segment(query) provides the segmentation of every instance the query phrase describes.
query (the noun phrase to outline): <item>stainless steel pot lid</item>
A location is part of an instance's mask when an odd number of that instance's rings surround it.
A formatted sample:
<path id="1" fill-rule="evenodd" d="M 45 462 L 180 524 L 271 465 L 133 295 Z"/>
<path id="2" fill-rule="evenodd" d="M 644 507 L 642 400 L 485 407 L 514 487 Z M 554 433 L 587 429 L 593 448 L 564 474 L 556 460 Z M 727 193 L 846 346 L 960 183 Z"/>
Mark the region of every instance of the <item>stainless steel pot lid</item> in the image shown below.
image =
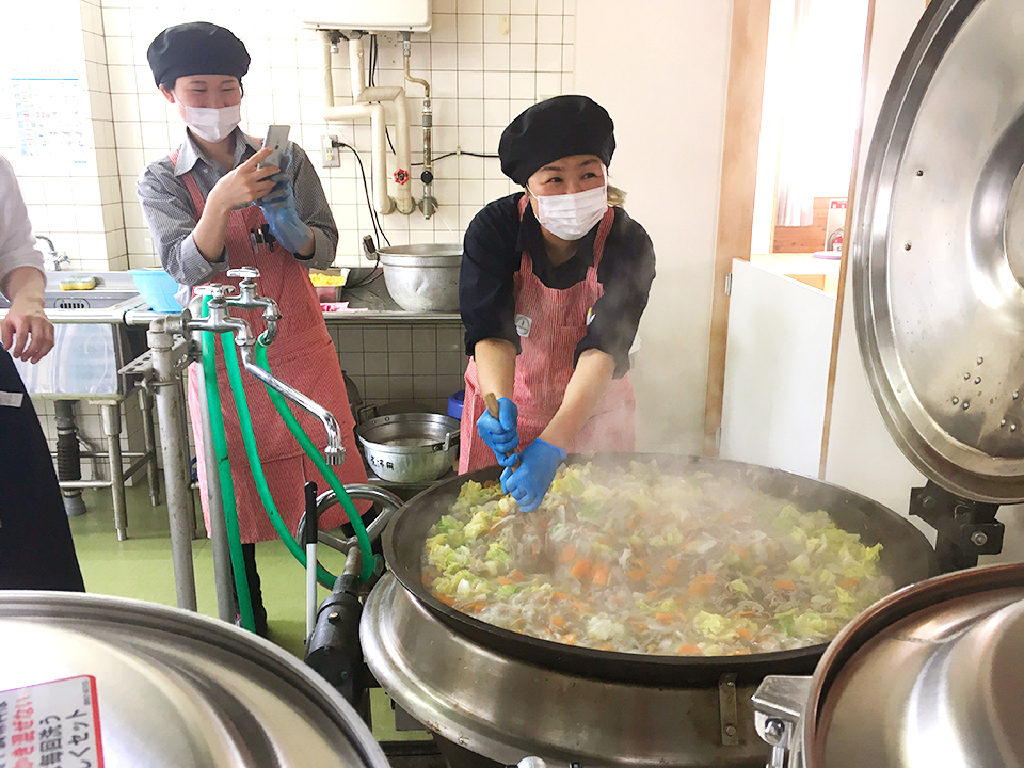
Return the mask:
<path id="1" fill-rule="evenodd" d="M 347 703 L 317 675 L 278 648 L 226 624 L 187 611 L 123 599 L 91 595 L 36 592 L 2 592 L 0 598 L 0 724 L 6 724 L 6 739 L 0 745 L 0 764 L 15 765 L 20 755 L 16 750 L 30 748 L 34 765 L 68 764 L 42 761 L 45 755 L 63 751 L 66 761 L 71 753 L 107 768 L 214 766 L 322 766 L 387 768 L 387 761 L 365 725 Z M 14 739 L 15 734 L 32 733 L 31 738 Z"/>
<path id="2" fill-rule="evenodd" d="M 899 65 L 881 111 L 858 195 L 851 249 L 856 320 L 861 352 L 874 395 L 890 433 L 906 456 L 928 477 L 957 495 L 990 502 L 1012 503 L 1024 500 L 1024 240 L 1024 5 L 1019 0 L 935 0 L 930 4 Z"/>

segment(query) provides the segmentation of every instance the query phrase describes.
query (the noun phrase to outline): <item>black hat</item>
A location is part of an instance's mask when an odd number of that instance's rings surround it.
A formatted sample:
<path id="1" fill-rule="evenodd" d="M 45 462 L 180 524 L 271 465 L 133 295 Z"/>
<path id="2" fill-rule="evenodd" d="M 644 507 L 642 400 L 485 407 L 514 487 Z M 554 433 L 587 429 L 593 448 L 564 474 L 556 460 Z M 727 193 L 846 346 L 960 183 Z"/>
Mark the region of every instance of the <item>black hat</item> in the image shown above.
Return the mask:
<path id="1" fill-rule="evenodd" d="M 250 58 L 242 42 L 229 30 L 208 22 L 189 22 L 170 27 L 158 34 L 147 50 L 147 58 L 157 84 L 173 83 L 178 77 L 197 75 L 226 75 L 241 78 L 248 70 Z"/>
<path id="2" fill-rule="evenodd" d="M 563 157 L 578 155 L 595 155 L 608 166 L 615 147 L 612 121 L 607 111 L 589 97 L 580 95 L 563 95 L 544 100 L 532 106 L 516 117 L 500 136 L 498 151 L 502 172 L 518 184 L 525 185 L 530 176 L 546 164 Z"/>

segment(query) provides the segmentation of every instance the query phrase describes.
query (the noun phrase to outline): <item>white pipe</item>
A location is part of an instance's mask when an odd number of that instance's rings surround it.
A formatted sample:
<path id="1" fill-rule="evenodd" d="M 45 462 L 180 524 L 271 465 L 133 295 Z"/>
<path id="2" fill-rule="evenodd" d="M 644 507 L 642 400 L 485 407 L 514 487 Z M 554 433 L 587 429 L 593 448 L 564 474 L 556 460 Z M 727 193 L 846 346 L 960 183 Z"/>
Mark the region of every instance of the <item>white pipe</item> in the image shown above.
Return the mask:
<path id="1" fill-rule="evenodd" d="M 349 41 L 349 56 L 352 98 L 354 103 L 361 101 L 360 96 L 366 88 L 366 83 L 364 49 L 362 37 L 357 37 L 353 35 Z"/>
<path id="2" fill-rule="evenodd" d="M 384 106 L 380 102 L 371 104 L 356 104 L 349 106 L 336 106 L 328 110 L 323 117 L 326 122 L 334 122 L 370 117 L 372 138 L 371 176 L 375 210 L 382 214 L 388 214 L 394 210 L 395 202 L 388 194 L 386 180 L 386 147 Z"/>
<path id="3" fill-rule="evenodd" d="M 411 159 L 409 137 L 410 124 L 408 106 L 404 89 L 399 86 L 375 86 L 364 89 L 358 99 L 358 103 L 373 102 L 393 102 L 395 106 L 397 127 L 395 145 L 398 169 L 404 170 L 407 175 L 406 184 L 397 184 L 396 204 L 399 211 L 406 214 L 411 213 L 415 207 L 412 195 L 411 182 Z"/>
<path id="4" fill-rule="evenodd" d="M 335 100 L 333 74 L 333 60 L 331 35 L 329 31 L 321 30 L 320 34 L 322 45 L 323 100 L 325 112 L 329 110 L 335 106 Z"/>
<path id="5" fill-rule="evenodd" d="M 320 35 L 323 43 L 324 120 L 329 123 L 349 119 L 370 118 L 372 138 L 371 174 L 375 210 L 384 215 L 396 209 L 407 215 L 416 209 L 412 195 L 409 111 L 404 88 L 397 86 L 378 86 L 367 88 L 365 84 L 365 65 L 362 38 L 353 36 L 349 40 L 349 57 L 353 104 L 349 107 L 335 105 L 330 35 L 326 31 Z M 394 102 L 396 114 L 396 145 L 397 167 L 408 175 L 406 183 L 396 185 L 397 194 L 393 199 L 388 195 L 386 136 L 386 115 L 383 102 Z"/>

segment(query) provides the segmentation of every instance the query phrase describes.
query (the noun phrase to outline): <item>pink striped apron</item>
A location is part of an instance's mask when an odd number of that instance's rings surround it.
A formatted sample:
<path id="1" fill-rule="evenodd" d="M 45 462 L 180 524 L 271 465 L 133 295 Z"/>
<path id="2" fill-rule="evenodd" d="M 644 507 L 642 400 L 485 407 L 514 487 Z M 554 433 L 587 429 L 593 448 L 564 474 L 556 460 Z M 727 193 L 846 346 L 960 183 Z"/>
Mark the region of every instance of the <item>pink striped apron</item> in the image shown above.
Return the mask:
<path id="1" fill-rule="evenodd" d="M 516 358 L 513 397 L 518 409 L 518 427 L 521 450 L 538 437 L 559 409 L 566 388 L 574 371 L 573 359 L 577 345 L 587 332 L 588 311 L 605 292 L 596 278 L 607 237 L 614 219 L 613 209 L 609 208 L 599 226 L 593 249 L 593 262 L 584 281 L 562 290 L 547 288 L 533 272 L 531 255 L 524 251 L 520 268 L 514 276 L 514 305 L 518 328 L 528 325 L 526 335 L 521 337 L 522 351 Z M 635 447 L 635 396 L 628 373 L 620 379 L 613 379 L 589 420 L 584 425 L 568 449 L 570 453 L 588 451 L 633 451 Z M 461 449 L 459 471 L 464 473 L 496 464 L 495 456 L 479 436 L 475 423 L 485 408 L 479 388 L 475 359 L 470 358 L 465 376 L 466 392 L 461 424 Z M 529 198 L 524 195 L 519 204 L 520 222 Z"/>
<path id="2" fill-rule="evenodd" d="M 225 239 L 229 268 L 254 267 L 260 270 L 259 293 L 277 301 L 282 316 L 276 339 L 267 351 L 273 374 L 328 409 L 339 423 L 348 458 L 336 472 L 343 483 L 366 483 L 367 476 L 353 434 L 354 423 L 338 359 L 306 268 L 278 243 L 272 251 L 253 252 L 250 231 L 267 223 L 259 207 L 254 205 L 230 212 Z M 330 487 L 287 429 L 270 400 L 263 385 L 243 370 L 242 377 L 264 473 L 279 512 L 293 534 L 304 507 L 304 482 L 314 480 L 321 492 Z M 237 416 L 218 340 L 217 372 L 242 543 L 254 543 L 278 538 L 260 500 L 246 458 Z M 206 529 L 210 531 L 202 416 L 199 405 L 197 366 L 189 367 L 188 401 L 195 442 L 199 483 Z M 326 441 L 321 422 L 300 409 L 293 408 L 303 429 L 318 446 Z M 197 221 L 202 215 L 206 202 L 190 172 L 182 176 L 196 210 Z M 257 335 L 267 328 L 259 311 L 232 309 L 231 315 L 246 320 Z M 324 514 L 319 523 L 322 529 L 336 528 L 348 519 L 337 504 Z M 237 286 L 240 280 L 219 272 L 208 281 Z M 369 505 L 356 503 L 361 514 Z M 177 149 L 169 157 L 177 162 Z"/>

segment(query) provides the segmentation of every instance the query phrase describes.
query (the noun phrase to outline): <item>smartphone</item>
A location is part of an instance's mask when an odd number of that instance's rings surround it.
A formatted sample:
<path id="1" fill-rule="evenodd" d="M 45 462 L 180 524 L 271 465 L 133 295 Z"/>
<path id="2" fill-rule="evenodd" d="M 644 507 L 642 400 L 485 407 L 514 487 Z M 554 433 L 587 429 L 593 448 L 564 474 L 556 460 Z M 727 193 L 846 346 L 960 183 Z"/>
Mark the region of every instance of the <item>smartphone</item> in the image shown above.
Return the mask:
<path id="1" fill-rule="evenodd" d="M 290 126 L 286 125 L 270 125 L 267 132 L 263 147 L 273 147 L 273 152 L 261 163 L 256 167 L 261 168 L 271 165 L 280 168 L 283 156 L 286 154 L 288 147 L 288 137 L 290 130 Z"/>

